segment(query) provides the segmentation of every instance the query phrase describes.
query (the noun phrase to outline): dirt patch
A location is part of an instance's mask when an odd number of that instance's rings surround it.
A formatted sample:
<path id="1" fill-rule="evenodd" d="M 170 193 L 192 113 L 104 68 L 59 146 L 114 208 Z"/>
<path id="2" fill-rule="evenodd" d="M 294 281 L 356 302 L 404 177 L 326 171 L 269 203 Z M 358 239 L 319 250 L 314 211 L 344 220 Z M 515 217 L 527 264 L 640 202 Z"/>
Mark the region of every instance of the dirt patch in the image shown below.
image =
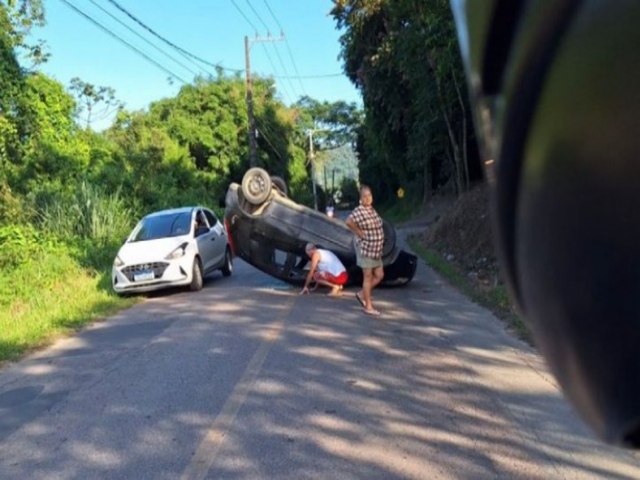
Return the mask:
<path id="1" fill-rule="evenodd" d="M 439 252 L 446 260 L 455 264 L 464 272 L 466 276 L 480 286 L 496 286 L 499 282 L 499 272 L 494 248 L 489 209 L 489 202 L 486 187 L 482 186 L 477 186 L 459 197 L 430 228 L 426 229 L 422 237 L 422 241 L 425 246 Z"/>

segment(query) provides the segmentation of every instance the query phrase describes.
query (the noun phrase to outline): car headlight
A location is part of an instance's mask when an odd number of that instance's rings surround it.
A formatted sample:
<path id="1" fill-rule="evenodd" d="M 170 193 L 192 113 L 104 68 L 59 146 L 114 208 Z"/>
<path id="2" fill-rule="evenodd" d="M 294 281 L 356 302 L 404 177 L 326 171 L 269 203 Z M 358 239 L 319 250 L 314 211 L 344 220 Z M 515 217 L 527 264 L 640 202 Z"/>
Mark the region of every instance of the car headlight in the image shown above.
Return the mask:
<path id="1" fill-rule="evenodd" d="M 113 262 L 113 266 L 116 267 L 120 267 L 124 265 L 124 263 L 117 254 Z"/>
<path id="2" fill-rule="evenodd" d="M 185 255 L 188 244 L 185 242 L 178 247 L 165 257 L 165 259 L 169 260 L 173 260 L 174 259 L 179 258 Z"/>

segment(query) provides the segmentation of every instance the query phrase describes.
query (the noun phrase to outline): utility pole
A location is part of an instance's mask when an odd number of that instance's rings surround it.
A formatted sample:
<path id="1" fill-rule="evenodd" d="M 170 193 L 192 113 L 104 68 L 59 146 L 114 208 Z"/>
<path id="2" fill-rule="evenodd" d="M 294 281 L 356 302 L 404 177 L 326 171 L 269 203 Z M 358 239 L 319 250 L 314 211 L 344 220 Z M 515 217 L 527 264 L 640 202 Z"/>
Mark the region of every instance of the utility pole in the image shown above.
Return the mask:
<path id="1" fill-rule="evenodd" d="M 248 117 L 248 131 L 249 153 L 250 167 L 255 167 L 257 164 L 257 145 L 255 123 L 253 108 L 253 99 L 252 82 L 250 68 L 250 45 L 248 36 L 244 37 L 245 50 L 246 94 L 246 98 Z"/>
<path id="2" fill-rule="evenodd" d="M 317 212 L 318 208 L 318 205 L 316 187 L 315 175 L 314 158 L 313 141 L 313 137 L 314 129 L 308 130 L 309 144 L 309 156 L 311 171 L 312 188 L 314 201 L 314 208 Z"/>
<path id="3" fill-rule="evenodd" d="M 316 132 L 328 131 L 325 129 L 313 129 L 306 130 L 309 138 L 309 158 L 311 170 L 312 184 L 312 188 L 314 200 L 314 206 L 315 210 L 318 210 L 318 205 L 315 176 L 316 178 L 316 170 L 314 160 L 315 157 L 313 143 L 313 134 Z M 325 172 L 325 177 L 327 176 Z M 326 184 L 326 178 L 325 179 Z"/>
<path id="4" fill-rule="evenodd" d="M 257 37 L 250 40 L 248 36 L 244 36 L 245 58 L 246 86 L 246 98 L 248 118 L 248 133 L 250 166 L 253 167 L 257 166 L 257 130 L 255 127 L 255 118 L 254 113 L 252 80 L 250 66 L 250 49 L 252 43 L 281 41 L 285 39 L 282 33 L 279 37 L 273 37 L 269 35 L 266 37 Z"/>

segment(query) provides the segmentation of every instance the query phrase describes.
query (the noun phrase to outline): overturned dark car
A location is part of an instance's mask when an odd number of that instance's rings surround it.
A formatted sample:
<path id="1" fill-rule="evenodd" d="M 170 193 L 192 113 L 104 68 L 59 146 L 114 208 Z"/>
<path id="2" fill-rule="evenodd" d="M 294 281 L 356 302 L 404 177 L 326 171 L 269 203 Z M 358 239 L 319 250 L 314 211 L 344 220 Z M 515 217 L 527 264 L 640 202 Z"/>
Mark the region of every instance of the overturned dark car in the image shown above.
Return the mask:
<path id="1" fill-rule="evenodd" d="M 354 236 L 343 221 L 299 204 L 288 198 L 286 185 L 280 177 L 272 177 L 263 168 L 253 167 L 245 173 L 241 185 L 232 182 L 226 193 L 224 219 L 234 253 L 255 267 L 272 276 L 292 284 L 299 285 L 304 283 L 308 258 L 305 253 L 305 245 L 310 242 L 333 252 L 341 259 L 349 274 L 349 284 L 361 283 L 362 273 L 356 264 Z M 396 247 L 396 233 L 392 225 L 384 221 L 385 242 L 383 251 L 384 279 L 381 286 L 401 286 L 411 282 L 416 270 L 418 257 Z"/>

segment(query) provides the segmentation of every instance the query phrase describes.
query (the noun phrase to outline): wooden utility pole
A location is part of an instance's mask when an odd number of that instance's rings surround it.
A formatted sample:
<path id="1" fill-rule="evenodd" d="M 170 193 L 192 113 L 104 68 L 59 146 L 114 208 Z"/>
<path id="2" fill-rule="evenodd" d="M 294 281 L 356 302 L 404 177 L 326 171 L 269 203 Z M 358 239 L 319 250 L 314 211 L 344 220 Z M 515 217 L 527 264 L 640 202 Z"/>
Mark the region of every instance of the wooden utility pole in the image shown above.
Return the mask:
<path id="1" fill-rule="evenodd" d="M 313 135 L 314 129 L 308 130 L 309 144 L 309 158 L 310 164 L 312 185 L 312 189 L 314 201 L 314 208 L 317 212 L 318 208 L 318 205 L 316 187 L 315 175 L 314 158 L 313 139 Z"/>
<path id="2" fill-rule="evenodd" d="M 266 37 L 256 37 L 250 40 L 248 36 L 244 36 L 245 58 L 246 86 L 246 98 L 248 118 L 248 131 L 249 153 L 250 166 L 253 167 L 257 166 L 257 136 L 258 132 L 255 126 L 252 80 L 250 65 L 250 53 L 251 43 L 281 41 L 285 39 L 282 33 L 279 37 L 273 37 L 269 35 Z"/>
<path id="3" fill-rule="evenodd" d="M 253 98 L 252 83 L 250 67 L 250 44 L 248 36 L 244 36 L 245 49 L 246 93 L 246 97 L 248 117 L 248 131 L 249 153 L 250 167 L 255 167 L 257 164 L 257 145 L 255 123 L 253 107 Z"/>
<path id="4" fill-rule="evenodd" d="M 313 142 L 313 133 L 318 132 L 326 131 L 326 129 L 318 129 L 315 128 L 307 130 L 309 141 L 309 159 L 311 171 L 312 183 L 312 188 L 314 200 L 314 206 L 315 210 L 318 210 L 318 204 L 316 186 L 316 171 L 314 159 L 315 157 Z M 325 185 L 326 183 L 326 171 L 325 173 Z"/>

